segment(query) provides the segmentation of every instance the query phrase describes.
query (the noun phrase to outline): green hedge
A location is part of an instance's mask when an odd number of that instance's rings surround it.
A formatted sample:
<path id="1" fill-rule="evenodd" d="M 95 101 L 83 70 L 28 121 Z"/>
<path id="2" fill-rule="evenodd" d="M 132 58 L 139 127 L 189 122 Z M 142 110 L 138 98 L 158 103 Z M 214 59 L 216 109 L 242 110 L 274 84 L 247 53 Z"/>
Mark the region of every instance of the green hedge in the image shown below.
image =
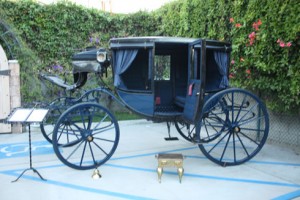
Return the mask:
<path id="1" fill-rule="evenodd" d="M 179 0 L 162 7 L 157 13 L 161 16 L 162 21 L 161 32 L 167 35 L 197 37 L 231 41 L 233 46 L 232 57 L 232 63 L 230 69 L 231 85 L 244 88 L 250 89 L 258 93 L 267 103 L 269 108 L 278 111 L 288 111 L 300 113 L 300 52 L 299 48 L 300 44 L 299 37 L 300 39 L 300 7 L 298 1 L 290 0 L 275 1 L 270 0 Z"/>
<path id="2" fill-rule="evenodd" d="M 156 34 L 158 24 L 155 19 L 151 14 L 144 12 L 140 12 L 130 15 L 111 15 L 108 13 L 82 7 L 69 2 L 63 1 L 56 4 L 42 5 L 35 2 L 26 0 L 20 1 L 0 0 L 0 16 L 12 25 L 13 25 L 24 42 L 31 51 L 31 62 L 28 62 L 28 55 L 24 55 L 24 48 L 18 58 L 22 65 L 21 74 L 22 88 L 21 93 L 23 102 L 29 102 L 35 100 L 42 100 L 40 85 L 37 78 L 38 71 L 47 71 L 54 66 L 63 66 L 64 71 L 71 71 L 70 60 L 72 55 L 88 46 L 100 46 L 108 47 L 108 42 L 110 38 L 117 37 L 143 35 L 151 35 Z"/>
<path id="3" fill-rule="evenodd" d="M 63 65 L 66 69 L 70 69 L 69 63 L 71 54 L 89 45 L 107 46 L 109 39 L 113 37 L 134 36 L 161 35 L 205 38 L 230 41 L 233 45 L 232 62 L 230 69 L 230 78 L 231 85 L 249 89 L 258 93 L 267 103 L 269 108 L 279 111 L 289 111 L 300 112 L 300 67 L 299 63 L 300 11 L 299 2 L 292 0 L 284 0 L 280 1 L 266 0 L 182 0 L 172 1 L 153 13 L 139 12 L 128 15 L 111 14 L 91 9 L 87 9 L 64 1 L 57 4 L 45 5 L 38 4 L 33 1 L 18 1 L 0 0 L 0 14 L 15 27 L 24 41 L 39 59 L 36 63 L 38 70 L 56 64 Z M 30 100 L 35 96 L 27 83 L 22 91 L 23 99 Z"/>

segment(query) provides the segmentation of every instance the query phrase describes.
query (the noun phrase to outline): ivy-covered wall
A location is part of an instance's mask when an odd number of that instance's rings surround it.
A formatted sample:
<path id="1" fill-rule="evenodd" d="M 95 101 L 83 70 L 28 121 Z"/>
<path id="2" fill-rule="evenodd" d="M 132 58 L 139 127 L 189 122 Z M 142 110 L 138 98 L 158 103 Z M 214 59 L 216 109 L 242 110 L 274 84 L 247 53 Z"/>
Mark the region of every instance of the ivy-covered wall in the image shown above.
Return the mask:
<path id="1" fill-rule="evenodd" d="M 274 2 L 273 0 L 178 0 L 167 4 L 155 12 L 138 12 L 134 14 L 124 15 L 112 14 L 85 8 L 64 2 L 52 5 L 42 5 L 26 0 L 14 2 L 9 0 L 0 0 L 0 15 L 15 27 L 26 44 L 38 57 L 37 65 L 39 69 L 57 64 L 69 67 L 68 62 L 71 55 L 78 50 L 90 45 L 107 46 L 109 39 L 113 37 L 159 35 L 190 37 L 198 37 L 231 41 L 233 47 L 230 70 L 230 79 L 231 85 L 250 89 L 258 93 L 267 103 L 269 108 L 277 111 L 300 112 L 300 40 L 300 7 L 298 1 L 290 0 L 282 0 Z M 34 98 L 29 89 L 24 88 L 24 99 Z"/>

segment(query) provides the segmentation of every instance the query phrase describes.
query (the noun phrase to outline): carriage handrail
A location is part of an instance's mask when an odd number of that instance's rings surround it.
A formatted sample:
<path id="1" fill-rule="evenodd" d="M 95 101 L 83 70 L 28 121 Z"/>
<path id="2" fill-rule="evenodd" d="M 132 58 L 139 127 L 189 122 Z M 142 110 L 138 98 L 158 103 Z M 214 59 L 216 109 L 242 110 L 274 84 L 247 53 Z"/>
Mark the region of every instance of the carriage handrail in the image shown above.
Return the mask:
<path id="1" fill-rule="evenodd" d="M 108 95 L 119 104 L 122 106 L 127 107 L 122 101 L 118 99 L 114 93 L 110 88 L 103 86 L 93 89 L 89 90 L 82 95 L 82 96 L 78 98 L 78 101 L 82 100 L 83 98 L 96 91 L 102 92 Z"/>

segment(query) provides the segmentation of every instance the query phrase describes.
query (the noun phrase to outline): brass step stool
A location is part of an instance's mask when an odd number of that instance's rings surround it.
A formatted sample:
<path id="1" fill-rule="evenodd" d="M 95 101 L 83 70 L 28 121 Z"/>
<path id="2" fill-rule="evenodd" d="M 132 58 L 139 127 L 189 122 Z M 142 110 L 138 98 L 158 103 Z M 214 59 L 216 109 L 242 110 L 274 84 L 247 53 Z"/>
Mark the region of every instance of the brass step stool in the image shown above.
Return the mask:
<path id="1" fill-rule="evenodd" d="M 163 168 L 166 167 L 177 167 L 177 170 L 179 178 L 180 184 L 181 182 L 184 171 L 183 166 L 183 162 L 184 156 L 181 154 L 160 154 L 156 155 L 156 157 L 158 160 L 158 165 L 157 169 L 158 179 L 161 184 L 161 177 L 163 172 Z"/>

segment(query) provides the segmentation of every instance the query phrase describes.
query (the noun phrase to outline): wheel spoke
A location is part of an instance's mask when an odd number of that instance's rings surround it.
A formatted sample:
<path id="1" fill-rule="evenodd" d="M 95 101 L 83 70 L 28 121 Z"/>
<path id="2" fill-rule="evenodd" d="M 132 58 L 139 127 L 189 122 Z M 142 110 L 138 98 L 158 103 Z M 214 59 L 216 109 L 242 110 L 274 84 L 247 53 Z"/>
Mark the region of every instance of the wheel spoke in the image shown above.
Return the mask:
<path id="1" fill-rule="evenodd" d="M 94 129 L 96 129 L 99 127 L 97 126 L 101 126 L 99 125 L 103 123 L 106 118 L 107 120 L 108 114 L 106 114 L 95 127 Z M 108 124 L 108 126 L 109 126 L 109 125 Z"/>
<path id="2" fill-rule="evenodd" d="M 87 128 L 85 124 L 85 120 L 84 116 L 85 116 L 82 109 L 81 111 L 80 109 L 80 113 L 81 121 L 83 125 L 83 129 L 85 129 L 86 131 Z"/>
<path id="3" fill-rule="evenodd" d="M 220 118 L 219 119 L 221 120 L 217 121 L 216 122 L 216 123 L 214 123 L 208 122 L 208 119 L 207 121 L 208 125 L 207 123 L 206 126 L 209 126 L 215 129 L 216 128 L 223 128 L 225 123 L 225 121 Z M 215 118 L 211 118 L 209 119 L 213 119 Z M 218 121 L 220 123 L 217 123 Z M 222 125 L 219 125 L 220 124 Z"/>
<path id="4" fill-rule="evenodd" d="M 57 140 L 59 141 L 66 128 L 66 125 L 64 124 L 62 124 L 62 128 L 58 136 Z M 61 127 L 60 126 L 60 128 L 61 128 Z"/>
<path id="5" fill-rule="evenodd" d="M 249 123 L 254 121 L 257 120 L 257 122 L 264 119 L 264 116 L 260 116 L 262 117 L 256 117 L 255 119 L 255 117 L 247 119 L 243 121 L 242 122 L 241 124 L 240 122 L 238 123 L 241 127 L 242 126 L 246 124 L 250 124 Z"/>
<path id="6" fill-rule="evenodd" d="M 95 164 L 97 164 L 95 158 L 91 145 L 90 141 L 89 144 L 89 146 L 92 157 L 94 165 Z"/>
<path id="7" fill-rule="evenodd" d="M 243 128 L 245 127 L 241 128 L 244 130 L 258 132 L 265 132 L 265 130 L 261 129 L 247 128 Z"/>
<path id="8" fill-rule="evenodd" d="M 66 156 L 66 160 L 69 160 L 72 155 L 76 152 L 84 141 L 81 141 L 78 145 L 69 155 L 70 156 Z"/>
<path id="9" fill-rule="evenodd" d="M 237 137 L 241 144 L 248 157 L 250 156 L 246 148 L 239 135 L 237 133 Z"/>
<path id="10" fill-rule="evenodd" d="M 207 152 L 209 153 L 217 146 L 221 143 L 221 142 L 229 133 L 229 131 L 227 131 L 227 132 L 214 146 Z"/>
<path id="11" fill-rule="evenodd" d="M 93 131 L 93 135 L 96 135 L 104 132 L 115 128 L 116 127 L 103 127 L 105 128 L 101 128 Z"/>
<path id="12" fill-rule="evenodd" d="M 231 93 L 232 99 L 231 112 L 231 121 L 234 121 L 234 103 L 235 101 L 234 96 L 234 92 Z"/>
<path id="13" fill-rule="evenodd" d="M 260 146 L 260 144 L 256 142 L 256 141 L 249 137 L 245 134 L 242 132 L 239 133 L 241 134 L 248 139 L 253 142 L 258 146 Z"/>
<path id="14" fill-rule="evenodd" d="M 244 97 L 241 105 L 238 112 L 234 121 L 236 123 L 243 108 L 246 98 L 246 94 L 244 94 Z"/>
<path id="15" fill-rule="evenodd" d="M 236 146 L 235 139 L 235 135 L 233 132 L 232 136 L 233 138 L 233 149 L 234 159 L 234 163 L 236 163 Z"/>
<path id="16" fill-rule="evenodd" d="M 258 103 L 255 104 L 243 115 L 239 121 L 242 121 L 244 118 L 246 116 L 256 107 L 258 106 Z"/>
<path id="17" fill-rule="evenodd" d="M 108 155 L 108 153 L 101 148 L 98 144 L 93 141 L 93 142 L 98 148 L 99 149 L 106 155 Z"/>
<path id="18" fill-rule="evenodd" d="M 227 149 L 227 147 L 231 137 L 231 133 L 230 132 L 226 143 L 221 156 L 220 161 L 222 161 L 225 153 Z M 224 137 L 223 136 L 223 138 L 224 138 Z"/>
<path id="19" fill-rule="evenodd" d="M 111 140 L 102 138 L 95 137 L 93 138 L 99 140 L 103 141 L 112 142 L 112 143 L 116 141 L 115 140 Z"/>
<path id="20" fill-rule="evenodd" d="M 80 160 L 80 164 L 78 165 L 82 166 L 83 161 L 85 153 L 87 142 L 88 141 L 83 142 L 85 143 L 82 151 L 81 159 Z"/>

